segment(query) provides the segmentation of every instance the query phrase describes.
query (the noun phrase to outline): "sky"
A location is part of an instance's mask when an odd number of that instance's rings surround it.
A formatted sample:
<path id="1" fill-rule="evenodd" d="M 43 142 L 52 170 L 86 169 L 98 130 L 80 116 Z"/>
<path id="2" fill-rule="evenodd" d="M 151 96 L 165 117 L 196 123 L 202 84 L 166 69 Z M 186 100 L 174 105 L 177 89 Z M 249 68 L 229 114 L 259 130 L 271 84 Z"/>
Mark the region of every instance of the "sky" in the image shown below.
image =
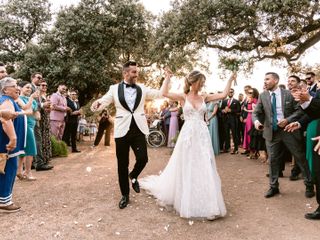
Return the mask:
<path id="1" fill-rule="evenodd" d="M 238 93 L 243 92 L 243 87 L 246 85 L 250 85 L 257 88 L 261 92 L 263 85 L 264 74 L 267 72 L 277 72 L 280 77 L 280 83 L 286 84 L 287 74 L 288 74 L 286 68 L 272 64 L 270 60 L 256 63 L 252 74 L 239 74 L 237 81 L 238 85 L 234 87 L 236 96 Z M 206 49 L 204 56 L 205 59 L 209 60 L 210 66 L 210 73 L 205 73 L 206 77 L 207 75 L 206 90 L 208 92 L 215 92 L 223 89 L 229 76 L 228 74 L 225 79 L 221 79 L 218 68 L 219 62 L 217 54 L 214 49 Z M 145 8 L 151 12 L 156 15 L 170 9 L 170 0 L 139 0 L 144 4 Z M 317 63 L 318 58 L 317 58 L 320 48 L 320 42 L 314 47 L 308 50 L 306 56 L 302 59 L 302 63 L 307 64 L 313 64 Z M 50 0 L 52 4 L 53 10 L 56 11 L 62 6 L 68 6 L 72 4 L 76 4 L 81 0 Z M 178 88 L 184 84 L 177 82 L 179 83 L 174 84 L 172 88 Z"/>

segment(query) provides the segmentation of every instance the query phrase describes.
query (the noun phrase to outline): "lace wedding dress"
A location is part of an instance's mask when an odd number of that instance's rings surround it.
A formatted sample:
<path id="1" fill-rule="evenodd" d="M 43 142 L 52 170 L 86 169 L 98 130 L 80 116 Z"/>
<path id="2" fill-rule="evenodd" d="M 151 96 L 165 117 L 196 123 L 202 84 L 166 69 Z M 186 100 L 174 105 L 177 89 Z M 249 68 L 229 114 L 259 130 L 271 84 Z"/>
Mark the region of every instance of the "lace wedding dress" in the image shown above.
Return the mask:
<path id="1" fill-rule="evenodd" d="M 216 167 L 215 159 L 209 131 L 204 119 L 204 115 L 206 111 L 206 106 L 204 101 L 199 109 L 195 109 L 187 99 L 186 99 L 183 111 L 185 121 L 180 133 L 175 147 L 171 157 L 167 165 L 163 171 L 159 176 L 154 175 L 146 177 L 140 180 L 140 186 L 156 198 L 159 204 L 163 206 L 172 206 L 183 218 L 206 218 L 211 219 L 226 215 L 226 210 L 221 190 L 221 182 Z"/>

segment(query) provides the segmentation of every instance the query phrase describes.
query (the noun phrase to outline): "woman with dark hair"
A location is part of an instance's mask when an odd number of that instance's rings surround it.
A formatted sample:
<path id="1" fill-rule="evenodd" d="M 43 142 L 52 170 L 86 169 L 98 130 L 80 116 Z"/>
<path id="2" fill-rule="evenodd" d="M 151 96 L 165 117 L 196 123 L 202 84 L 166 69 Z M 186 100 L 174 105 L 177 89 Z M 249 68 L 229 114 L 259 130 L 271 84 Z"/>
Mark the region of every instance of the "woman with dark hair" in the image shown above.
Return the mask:
<path id="1" fill-rule="evenodd" d="M 18 206 L 12 202 L 12 192 L 15 180 L 17 169 L 17 158 L 20 154 L 24 153 L 25 137 L 25 120 L 22 116 L 14 119 L 13 121 L 9 119 L 0 118 L 1 122 L 0 127 L 0 153 L 8 153 L 8 158 L 4 169 L 5 173 L 0 175 L 0 212 L 4 212 L 9 213 L 16 212 L 20 210 L 20 206 Z M 13 78 L 5 77 L 1 82 L 0 111 L 4 110 L 8 110 L 12 112 L 16 112 L 20 113 L 21 109 L 15 101 L 19 98 L 19 90 L 16 82 Z"/>
<path id="2" fill-rule="evenodd" d="M 251 141 L 250 132 L 253 127 L 252 116 L 252 111 L 253 113 L 255 107 L 258 100 L 259 93 L 257 89 L 256 88 L 252 88 L 248 90 L 247 96 L 247 100 L 244 104 L 244 108 L 243 110 L 247 113 L 246 116 L 245 123 L 244 136 L 243 147 L 245 150 L 245 152 L 249 152 L 250 153 L 249 157 L 250 159 L 254 159 L 258 158 L 258 156 L 255 152 L 250 149 L 250 143 Z"/>
<path id="3" fill-rule="evenodd" d="M 20 180 L 24 180 L 33 181 L 37 179 L 32 175 L 31 170 L 33 159 L 37 154 L 36 144 L 34 132 L 34 128 L 37 120 L 41 119 L 40 118 L 40 114 L 37 108 L 37 104 L 35 100 L 32 100 L 32 105 L 30 110 L 27 114 L 27 131 L 26 140 L 25 153 L 21 155 L 20 154 L 18 167 L 17 176 Z M 32 92 L 32 88 L 31 83 L 26 81 L 21 81 L 19 85 L 21 93 L 20 94 L 20 98 L 25 105 L 30 101 L 30 97 Z M 24 173 L 23 171 L 24 168 Z"/>
<path id="4" fill-rule="evenodd" d="M 104 145 L 106 146 L 110 146 L 110 136 L 112 124 L 110 120 L 110 116 L 108 111 L 107 110 L 103 110 L 100 115 L 98 130 L 93 146 L 94 147 L 98 146 L 102 138 L 103 134 L 105 134 Z"/>

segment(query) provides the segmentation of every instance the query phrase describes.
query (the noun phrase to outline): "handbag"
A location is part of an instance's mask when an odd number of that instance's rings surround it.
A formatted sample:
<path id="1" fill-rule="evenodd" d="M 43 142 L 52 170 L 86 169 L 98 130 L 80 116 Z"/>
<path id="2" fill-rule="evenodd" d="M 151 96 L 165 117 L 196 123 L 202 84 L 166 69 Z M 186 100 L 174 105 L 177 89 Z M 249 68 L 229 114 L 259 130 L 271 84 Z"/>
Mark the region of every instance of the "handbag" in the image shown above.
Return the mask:
<path id="1" fill-rule="evenodd" d="M 5 174 L 5 171 L 4 170 L 6 166 L 6 163 L 8 159 L 8 154 L 6 153 L 0 153 L 0 174 Z"/>

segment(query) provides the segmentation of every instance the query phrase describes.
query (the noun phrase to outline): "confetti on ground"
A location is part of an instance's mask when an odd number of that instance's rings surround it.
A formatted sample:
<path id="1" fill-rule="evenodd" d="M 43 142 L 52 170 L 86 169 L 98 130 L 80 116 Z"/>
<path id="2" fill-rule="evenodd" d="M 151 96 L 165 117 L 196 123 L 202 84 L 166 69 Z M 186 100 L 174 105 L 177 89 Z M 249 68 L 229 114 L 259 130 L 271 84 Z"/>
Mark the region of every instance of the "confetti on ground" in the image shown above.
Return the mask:
<path id="1" fill-rule="evenodd" d="M 56 236 L 56 238 L 61 236 L 60 232 L 56 232 L 54 235 L 55 238 Z"/>
<path id="2" fill-rule="evenodd" d="M 120 235 L 120 232 L 115 232 L 116 235 Z"/>
<path id="3" fill-rule="evenodd" d="M 91 172 L 92 170 L 92 168 L 91 167 L 87 167 L 86 170 L 87 172 Z"/>
<path id="4" fill-rule="evenodd" d="M 93 227 L 93 224 L 87 224 L 86 227 L 89 228 Z"/>
<path id="5" fill-rule="evenodd" d="M 101 222 L 102 220 L 102 218 L 100 218 L 99 217 L 98 222 Z"/>
<path id="6" fill-rule="evenodd" d="M 189 222 L 188 222 L 191 227 L 194 223 L 194 222 L 190 220 Z"/>
<path id="7" fill-rule="evenodd" d="M 170 226 L 169 224 L 164 227 L 165 231 L 168 231 Z"/>
<path id="8" fill-rule="evenodd" d="M 39 226 L 41 226 L 45 224 L 46 223 L 42 221 L 42 222 L 39 223 Z"/>

